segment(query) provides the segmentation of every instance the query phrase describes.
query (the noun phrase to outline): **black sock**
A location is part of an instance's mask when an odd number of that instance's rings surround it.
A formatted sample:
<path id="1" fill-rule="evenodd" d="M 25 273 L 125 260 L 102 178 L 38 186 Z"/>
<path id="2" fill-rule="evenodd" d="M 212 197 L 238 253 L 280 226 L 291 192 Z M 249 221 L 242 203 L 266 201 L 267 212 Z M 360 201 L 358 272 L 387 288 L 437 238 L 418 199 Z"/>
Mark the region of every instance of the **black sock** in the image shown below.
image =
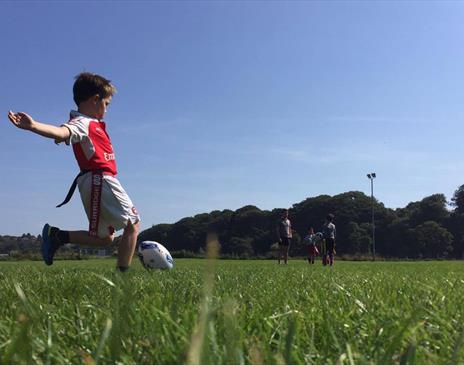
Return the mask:
<path id="1" fill-rule="evenodd" d="M 63 245 L 70 242 L 69 233 L 69 231 L 65 231 L 59 230 L 56 234 L 56 236 L 58 239 L 60 243 L 60 245 Z"/>
<path id="2" fill-rule="evenodd" d="M 119 266 L 118 265 L 117 270 L 121 272 L 126 272 L 129 268 L 127 267 Z"/>

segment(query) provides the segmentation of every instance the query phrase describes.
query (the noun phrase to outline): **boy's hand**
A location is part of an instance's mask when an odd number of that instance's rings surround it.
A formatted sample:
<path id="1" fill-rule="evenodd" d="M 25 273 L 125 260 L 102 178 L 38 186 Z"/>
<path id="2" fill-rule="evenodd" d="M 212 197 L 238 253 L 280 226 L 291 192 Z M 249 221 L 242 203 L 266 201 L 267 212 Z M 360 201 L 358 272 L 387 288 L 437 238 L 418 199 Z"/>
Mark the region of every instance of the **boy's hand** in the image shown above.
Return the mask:
<path id="1" fill-rule="evenodd" d="M 21 112 L 14 113 L 16 112 L 9 111 L 8 117 L 13 124 L 17 127 L 23 129 L 28 130 L 44 137 L 53 139 L 57 142 L 66 141 L 70 136 L 70 131 L 67 127 L 63 126 L 58 127 L 53 125 L 42 123 L 35 120 L 29 115 L 25 113 Z"/>
<path id="2" fill-rule="evenodd" d="M 33 118 L 27 114 L 22 112 L 19 112 L 15 113 L 9 110 L 8 117 L 10 120 L 16 127 L 27 130 L 32 130 L 33 126 L 35 122 Z"/>

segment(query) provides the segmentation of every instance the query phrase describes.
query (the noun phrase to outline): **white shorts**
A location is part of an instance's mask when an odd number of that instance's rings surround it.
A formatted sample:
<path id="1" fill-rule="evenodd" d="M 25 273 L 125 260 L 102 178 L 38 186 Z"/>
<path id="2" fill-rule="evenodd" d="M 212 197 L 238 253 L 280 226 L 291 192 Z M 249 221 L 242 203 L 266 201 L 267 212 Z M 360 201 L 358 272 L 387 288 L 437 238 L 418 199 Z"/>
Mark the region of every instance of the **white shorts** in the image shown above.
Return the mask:
<path id="1" fill-rule="evenodd" d="M 89 222 L 89 233 L 93 236 L 97 236 L 101 238 L 108 237 L 118 230 L 125 228 L 129 220 L 134 224 L 140 221 L 140 217 L 131 200 L 121 185 L 117 178 L 109 175 L 103 175 L 95 176 L 91 171 L 79 177 L 77 181 L 81 197 Z M 99 185 L 97 191 L 97 195 L 95 192 L 95 185 Z"/>

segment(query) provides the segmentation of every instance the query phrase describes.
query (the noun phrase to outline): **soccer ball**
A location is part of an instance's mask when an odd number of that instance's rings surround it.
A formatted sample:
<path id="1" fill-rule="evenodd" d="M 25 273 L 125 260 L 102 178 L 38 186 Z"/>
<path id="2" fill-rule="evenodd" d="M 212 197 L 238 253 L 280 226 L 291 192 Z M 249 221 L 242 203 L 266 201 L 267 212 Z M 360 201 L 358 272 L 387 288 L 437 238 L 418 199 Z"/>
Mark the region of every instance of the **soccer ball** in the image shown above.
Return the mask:
<path id="1" fill-rule="evenodd" d="M 153 241 L 144 241 L 140 243 L 138 250 L 138 256 L 143 266 L 147 269 L 173 269 L 173 260 L 168 250 L 161 244 L 157 242 Z"/>

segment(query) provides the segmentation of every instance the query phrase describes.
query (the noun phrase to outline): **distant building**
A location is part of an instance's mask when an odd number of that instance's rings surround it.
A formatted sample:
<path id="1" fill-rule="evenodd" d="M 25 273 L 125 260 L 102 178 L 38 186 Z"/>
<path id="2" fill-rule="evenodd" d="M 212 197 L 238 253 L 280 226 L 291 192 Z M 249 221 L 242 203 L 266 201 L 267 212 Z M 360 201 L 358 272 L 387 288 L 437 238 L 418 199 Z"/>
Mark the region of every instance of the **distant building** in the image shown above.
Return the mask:
<path id="1" fill-rule="evenodd" d="M 81 248 L 77 247 L 77 251 L 79 252 L 79 255 L 87 255 L 92 256 L 107 257 L 112 256 L 113 252 L 113 248 L 104 249 L 100 248 Z"/>

